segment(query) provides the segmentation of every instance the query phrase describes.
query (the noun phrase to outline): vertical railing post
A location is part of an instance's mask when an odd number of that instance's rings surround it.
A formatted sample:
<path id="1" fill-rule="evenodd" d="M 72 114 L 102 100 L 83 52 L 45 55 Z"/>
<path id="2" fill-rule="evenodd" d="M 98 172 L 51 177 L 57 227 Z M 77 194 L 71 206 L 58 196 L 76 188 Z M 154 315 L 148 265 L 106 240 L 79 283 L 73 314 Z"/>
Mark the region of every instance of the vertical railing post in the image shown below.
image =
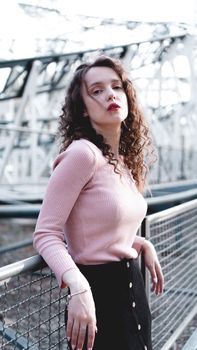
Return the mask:
<path id="1" fill-rule="evenodd" d="M 141 258 L 141 270 L 143 277 L 148 301 L 150 298 L 150 284 L 149 273 L 146 268 L 145 263 L 144 256 L 142 253 Z M 150 230 L 149 223 L 147 217 L 145 217 L 142 223 L 141 228 L 141 237 L 145 237 L 143 238 L 148 239 L 150 238 Z"/>

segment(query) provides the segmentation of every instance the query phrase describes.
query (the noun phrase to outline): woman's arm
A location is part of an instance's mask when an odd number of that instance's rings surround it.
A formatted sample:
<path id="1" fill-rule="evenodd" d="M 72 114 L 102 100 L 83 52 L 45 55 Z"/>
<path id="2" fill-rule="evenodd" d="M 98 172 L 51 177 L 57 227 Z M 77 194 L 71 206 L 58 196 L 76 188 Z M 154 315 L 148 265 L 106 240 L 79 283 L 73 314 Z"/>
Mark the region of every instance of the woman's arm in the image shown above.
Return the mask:
<path id="1" fill-rule="evenodd" d="M 139 255 L 141 252 L 144 256 L 145 265 L 148 269 L 150 271 L 152 282 L 152 290 L 153 292 L 154 290 L 157 295 L 162 293 L 163 292 L 164 284 L 164 278 L 157 254 L 153 244 L 149 241 L 144 238 L 145 237 L 136 236 L 133 246 L 137 251 Z"/>
<path id="2" fill-rule="evenodd" d="M 96 161 L 95 156 L 90 148 L 85 144 L 77 141 L 58 157 L 55 163 L 55 168 L 50 179 L 40 212 L 37 222 L 34 235 L 34 246 L 44 258 L 50 268 L 55 272 L 58 282 L 61 287 L 68 286 L 70 291 L 71 297 L 68 307 L 68 313 L 67 334 L 71 341 L 73 348 L 82 349 L 86 334 L 86 329 L 88 332 L 88 346 L 91 350 L 93 346 L 96 328 L 96 323 L 95 308 L 92 293 L 87 280 L 80 271 L 67 250 L 64 235 L 64 227 L 70 213 L 82 189 L 94 174 Z"/>
<path id="3" fill-rule="evenodd" d="M 162 271 L 161 266 L 159 262 L 157 254 L 153 244 L 149 241 L 145 239 L 142 248 L 142 252 L 144 256 L 145 265 L 148 269 L 150 271 L 152 282 L 152 291 L 154 291 L 158 295 L 162 293 L 163 292 L 164 284 L 164 277 Z"/>
<path id="4" fill-rule="evenodd" d="M 94 343 L 95 335 L 96 331 L 97 333 L 95 306 L 91 290 L 88 282 L 79 270 L 73 270 L 66 271 L 63 275 L 63 282 L 69 286 L 70 292 L 70 299 L 68 307 L 67 334 L 67 338 L 71 341 L 72 349 L 82 349 L 85 339 L 87 331 L 87 348 L 92 349 Z"/>
<path id="5" fill-rule="evenodd" d="M 53 270 L 61 287 L 66 286 L 62 281 L 62 277 L 64 272 L 78 268 L 72 258 L 68 253 L 65 242 L 64 231 L 65 224 L 76 201 L 82 189 L 94 174 L 96 161 L 94 154 L 87 144 L 80 142 L 76 142 L 60 155 L 58 157 L 55 163 L 55 168 L 50 178 L 44 198 L 36 225 L 34 235 L 34 246 L 45 260 L 50 268 Z"/>

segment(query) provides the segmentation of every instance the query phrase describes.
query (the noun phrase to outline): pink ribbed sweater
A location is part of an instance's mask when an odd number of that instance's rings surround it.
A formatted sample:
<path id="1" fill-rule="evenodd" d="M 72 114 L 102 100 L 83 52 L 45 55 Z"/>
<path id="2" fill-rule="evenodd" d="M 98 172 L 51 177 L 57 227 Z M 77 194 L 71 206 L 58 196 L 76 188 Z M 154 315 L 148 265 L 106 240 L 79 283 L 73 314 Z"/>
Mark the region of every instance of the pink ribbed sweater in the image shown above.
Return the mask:
<path id="1" fill-rule="evenodd" d="M 137 252 L 132 246 L 137 240 L 136 233 L 146 213 L 147 205 L 143 197 L 138 191 L 133 180 L 114 172 L 114 167 L 110 165 L 99 149 L 92 143 L 84 139 L 75 141 L 62 153 L 56 159 L 54 163 L 54 169 L 49 181 L 34 233 L 34 246 L 43 257 L 47 263 L 55 273 L 60 286 L 62 286 L 62 275 L 67 271 L 77 267 L 75 263 L 88 264 L 99 264 L 111 261 L 116 261 L 126 258 L 137 258 Z"/>

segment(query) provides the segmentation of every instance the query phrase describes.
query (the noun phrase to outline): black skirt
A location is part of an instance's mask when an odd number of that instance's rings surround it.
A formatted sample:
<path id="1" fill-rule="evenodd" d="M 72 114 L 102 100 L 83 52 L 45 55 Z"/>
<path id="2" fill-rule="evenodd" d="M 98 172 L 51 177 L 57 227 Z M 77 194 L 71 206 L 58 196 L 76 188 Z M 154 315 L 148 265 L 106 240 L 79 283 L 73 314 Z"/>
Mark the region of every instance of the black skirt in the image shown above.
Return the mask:
<path id="1" fill-rule="evenodd" d="M 98 265 L 77 265 L 89 282 L 91 287 L 95 303 L 98 333 L 96 335 L 93 350 L 152 350 L 151 337 L 151 316 L 145 292 L 143 279 L 141 273 L 137 260 L 129 259 L 118 262 L 114 262 Z M 67 321 L 67 309 L 65 315 L 65 321 Z M 83 350 L 87 350 L 87 346 L 84 345 Z"/>

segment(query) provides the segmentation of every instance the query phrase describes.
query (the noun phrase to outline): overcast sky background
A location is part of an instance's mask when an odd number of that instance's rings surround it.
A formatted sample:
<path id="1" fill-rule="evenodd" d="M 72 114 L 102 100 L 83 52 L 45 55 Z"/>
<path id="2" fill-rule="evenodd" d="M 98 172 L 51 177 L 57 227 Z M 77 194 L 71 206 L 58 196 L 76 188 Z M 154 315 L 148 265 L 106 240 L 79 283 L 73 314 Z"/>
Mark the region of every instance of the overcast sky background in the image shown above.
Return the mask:
<path id="1" fill-rule="evenodd" d="M 2 0 L 0 3 L 0 58 L 8 57 L 7 52 L 9 52 L 9 57 L 22 57 L 32 55 L 34 51 L 33 46 L 33 42 L 34 38 L 47 38 L 58 37 L 64 33 L 69 33 L 70 37 L 76 33 L 76 37 L 80 39 L 80 28 L 81 24 L 76 19 L 75 15 L 84 15 L 105 18 L 114 18 L 119 21 L 158 22 L 183 22 L 191 24 L 193 29 L 195 23 L 195 34 L 197 27 L 197 0 L 103 0 Z M 42 7 L 48 7 L 57 8 L 64 15 L 70 16 L 71 22 L 67 23 L 63 20 L 56 20 L 51 16 L 46 24 L 42 21 L 32 17 L 25 15 L 24 10 L 17 4 L 19 3 L 36 4 Z M 86 43 L 91 46 L 97 44 L 99 48 L 99 44 L 103 39 L 103 35 L 106 40 L 113 44 L 115 39 L 119 37 L 121 44 L 127 43 L 126 32 L 121 31 L 121 27 L 104 34 L 101 31 L 91 37 L 91 33 L 86 33 Z M 147 26 L 141 29 L 142 38 L 144 39 L 148 33 Z M 17 43 L 13 49 L 14 51 L 9 51 L 10 44 L 13 46 L 13 39 L 17 39 Z M 95 43 L 95 35 L 98 37 Z"/>
<path id="2" fill-rule="evenodd" d="M 82 14 L 94 16 L 107 17 L 119 19 L 146 21 L 169 21 L 188 22 L 192 23 L 197 22 L 197 0 L 118 0 L 63 0 L 51 0 L 50 2 L 54 7 L 56 3 L 61 10 L 66 14 Z M 18 0 L 7 0 L 0 2 L 0 19 L 7 27 L 6 23 L 11 24 L 10 20 L 15 20 L 17 24 L 17 18 L 16 13 Z M 31 4 L 36 3 L 40 6 L 45 6 L 50 0 L 25 0 L 20 2 L 22 2 Z"/>
<path id="3" fill-rule="evenodd" d="M 64 10 L 76 13 L 82 13 L 88 15 L 92 15 L 106 17 L 113 17 L 117 18 L 130 20 L 149 21 L 176 21 L 181 22 L 183 21 L 191 23 L 197 21 L 197 0 L 118 0 L 98 0 L 100 1 L 86 0 L 81 1 L 75 0 L 61 0 L 59 2 Z"/>

